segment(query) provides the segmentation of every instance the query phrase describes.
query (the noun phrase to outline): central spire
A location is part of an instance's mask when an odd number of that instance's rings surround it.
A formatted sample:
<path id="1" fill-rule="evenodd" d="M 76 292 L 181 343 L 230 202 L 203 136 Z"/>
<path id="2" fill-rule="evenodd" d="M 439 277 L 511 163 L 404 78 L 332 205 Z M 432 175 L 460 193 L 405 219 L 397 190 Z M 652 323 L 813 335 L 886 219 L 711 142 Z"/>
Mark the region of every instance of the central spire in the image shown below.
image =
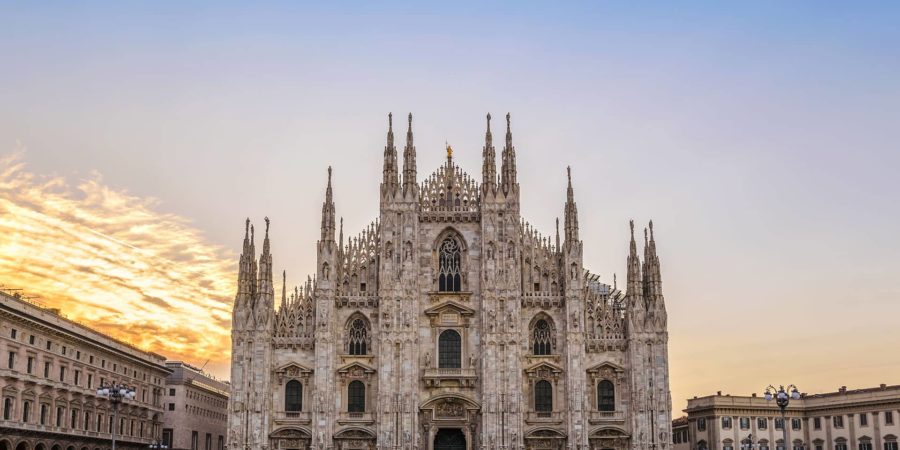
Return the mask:
<path id="1" fill-rule="evenodd" d="M 567 192 L 567 199 L 565 207 L 565 241 L 567 245 L 571 245 L 579 240 L 577 211 L 577 207 L 574 198 L 574 194 L 572 184 L 571 167 L 567 167 L 567 175 L 568 179 Z"/>

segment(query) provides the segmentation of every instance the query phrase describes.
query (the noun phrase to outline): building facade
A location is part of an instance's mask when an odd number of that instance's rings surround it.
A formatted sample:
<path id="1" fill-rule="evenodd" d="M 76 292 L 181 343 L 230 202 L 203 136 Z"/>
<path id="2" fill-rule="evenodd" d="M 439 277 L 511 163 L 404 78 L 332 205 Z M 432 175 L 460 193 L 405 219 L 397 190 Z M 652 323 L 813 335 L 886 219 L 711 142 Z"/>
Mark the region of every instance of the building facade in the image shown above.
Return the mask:
<path id="1" fill-rule="evenodd" d="M 677 424 L 676 428 L 685 432 L 687 440 L 684 450 L 739 450 L 751 442 L 756 450 L 888 450 L 898 450 L 898 437 L 900 433 L 900 386 L 883 386 L 848 391 L 845 386 L 835 392 L 811 395 L 803 394 L 799 400 L 791 400 L 782 422 L 781 413 L 775 403 L 756 396 L 715 395 L 688 400 L 686 424 Z"/>
<path id="2" fill-rule="evenodd" d="M 0 422 L 0 450 L 106 450 L 110 448 L 112 432 L 117 432 L 117 448 L 128 449 L 145 448 L 159 436 L 163 412 L 160 399 L 167 371 L 164 356 L 144 351 L 60 316 L 59 311 L 42 307 L 15 294 L 0 291 L 0 354 L 4 358 L 0 367 L 0 394 L 2 398 L 2 414 Z M 124 383 L 136 390 L 135 398 L 119 404 L 114 413 L 109 400 L 97 395 L 97 388 L 106 383 Z"/>
<path id="3" fill-rule="evenodd" d="M 411 114 L 402 157 L 396 149 L 390 116 L 384 155 L 379 217 L 355 237 L 344 240 L 342 219 L 338 225 L 329 169 L 317 251 L 317 275 L 289 293 L 282 287 L 280 306 L 276 310 L 268 218 L 261 251 L 257 259 L 253 228 L 247 220 L 233 314 L 231 389 L 228 444 L 230 449 L 419 449 L 426 450 L 503 449 L 668 449 L 671 445 L 671 419 L 667 351 L 667 322 L 652 226 L 644 235 L 643 262 L 639 256 L 632 226 L 625 292 L 605 283 L 583 267 L 583 248 L 570 172 L 561 231 L 558 220 L 555 238 L 541 235 L 521 217 L 515 152 L 508 114 L 499 170 L 488 115 L 480 183 L 458 168 L 448 146 L 446 161 L 432 174 L 418 181 Z"/>
<path id="4" fill-rule="evenodd" d="M 195 367 L 180 361 L 168 361 L 165 366 L 172 371 L 166 379 L 163 401 L 165 409 L 162 431 L 162 442 L 167 448 L 175 450 L 224 450 L 227 425 L 227 411 L 230 386 L 226 383 L 215 379 Z"/>

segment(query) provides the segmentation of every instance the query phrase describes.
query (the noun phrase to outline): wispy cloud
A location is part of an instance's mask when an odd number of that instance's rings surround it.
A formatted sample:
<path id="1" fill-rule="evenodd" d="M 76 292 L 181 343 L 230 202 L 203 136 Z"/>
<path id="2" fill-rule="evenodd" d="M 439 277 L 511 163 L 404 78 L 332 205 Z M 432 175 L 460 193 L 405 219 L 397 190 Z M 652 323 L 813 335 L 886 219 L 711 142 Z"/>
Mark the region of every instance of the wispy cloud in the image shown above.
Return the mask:
<path id="1" fill-rule="evenodd" d="M 209 359 L 218 364 L 227 359 L 230 349 L 230 311 L 235 279 L 235 259 L 223 248 L 210 242 L 183 217 L 159 212 L 157 200 L 138 197 L 105 185 L 98 174 L 73 184 L 62 177 L 45 177 L 28 172 L 22 150 L 0 158 L 0 285 L 20 288 L 39 297 L 40 302 L 50 307 L 60 308 L 65 315 L 137 346 L 176 358 L 202 362 Z"/>

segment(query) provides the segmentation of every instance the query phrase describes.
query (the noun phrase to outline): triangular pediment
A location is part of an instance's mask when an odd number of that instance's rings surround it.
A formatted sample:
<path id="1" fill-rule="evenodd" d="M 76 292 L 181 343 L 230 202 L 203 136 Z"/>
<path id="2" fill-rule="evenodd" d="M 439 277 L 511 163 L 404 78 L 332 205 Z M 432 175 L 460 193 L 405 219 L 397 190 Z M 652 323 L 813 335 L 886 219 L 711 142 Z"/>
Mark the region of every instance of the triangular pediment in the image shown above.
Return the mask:
<path id="1" fill-rule="evenodd" d="M 594 366 L 586 370 L 591 373 L 601 373 L 605 372 L 610 373 L 622 373 L 625 371 L 624 367 L 608 361 L 605 361 Z"/>
<path id="2" fill-rule="evenodd" d="M 431 316 L 435 316 L 445 312 L 455 312 L 463 316 L 470 316 L 476 313 L 473 309 L 455 302 L 452 301 L 433 306 L 424 311 L 425 314 Z"/>
<path id="3" fill-rule="evenodd" d="M 275 373 L 283 373 L 292 372 L 298 374 L 310 374 L 314 371 L 298 363 L 294 362 L 289 362 L 275 369 Z"/>
<path id="4" fill-rule="evenodd" d="M 526 368 L 525 371 L 527 373 L 538 373 L 542 371 L 551 373 L 556 374 L 562 373 L 563 369 L 559 366 L 550 362 L 543 361 Z"/>
<path id="5" fill-rule="evenodd" d="M 355 361 L 336 369 L 338 373 L 347 373 L 360 372 L 367 374 L 375 373 L 375 369 L 372 367 L 362 363 Z"/>

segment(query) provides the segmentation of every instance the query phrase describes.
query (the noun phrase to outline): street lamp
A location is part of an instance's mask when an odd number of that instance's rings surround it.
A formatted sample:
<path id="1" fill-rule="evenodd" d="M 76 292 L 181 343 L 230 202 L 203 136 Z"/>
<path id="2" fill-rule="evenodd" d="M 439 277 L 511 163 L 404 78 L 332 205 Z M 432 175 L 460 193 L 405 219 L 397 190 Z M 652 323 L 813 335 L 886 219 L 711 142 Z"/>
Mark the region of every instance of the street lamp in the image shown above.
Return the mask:
<path id="1" fill-rule="evenodd" d="M 111 402 L 113 413 L 112 420 L 113 424 L 111 438 L 111 449 L 116 450 L 116 444 L 117 410 L 118 404 L 127 399 L 132 401 L 135 397 L 136 393 L 133 388 L 131 388 L 123 384 L 101 384 L 100 388 L 96 391 L 98 396 L 107 398 Z"/>
<path id="2" fill-rule="evenodd" d="M 795 400 L 799 400 L 801 397 L 800 393 L 795 385 L 791 384 L 786 387 L 781 384 L 778 389 L 771 385 L 768 386 L 765 391 L 765 399 L 768 401 L 775 399 L 777 405 L 780 409 L 781 412 L 784 450 L 787 450 L 788 446 L 787 431 L 787 425 L 785 415 L 785 411 L 791 399 Z"/>
<path id="3" fill-rule="evenodd" d="M 166 444 L 159 440 L 154 440 L 149 446 L 150 449 L 168 449 L 168 447 Z"/>

